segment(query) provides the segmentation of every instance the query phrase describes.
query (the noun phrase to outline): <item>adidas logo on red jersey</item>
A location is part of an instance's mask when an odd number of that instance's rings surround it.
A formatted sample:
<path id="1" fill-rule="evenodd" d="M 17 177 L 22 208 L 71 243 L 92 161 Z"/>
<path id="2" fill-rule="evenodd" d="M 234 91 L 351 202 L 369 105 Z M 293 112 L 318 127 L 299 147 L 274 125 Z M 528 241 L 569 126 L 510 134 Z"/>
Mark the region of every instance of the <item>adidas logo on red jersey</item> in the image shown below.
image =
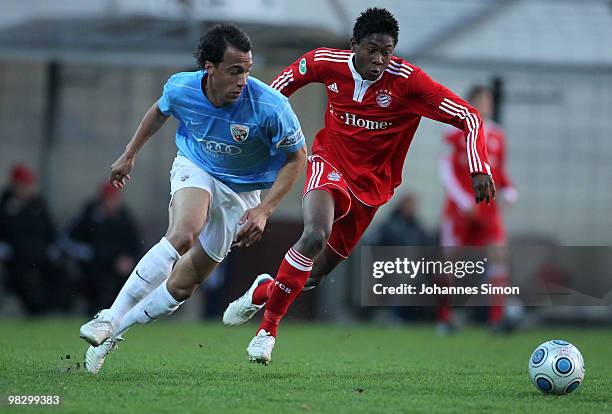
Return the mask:
<path id="1" fill-rule="evenodd" d="M 338 93 L 339 91 L 336 83 L 335 82 L 327 86 L 328 89 L 333 92 Z"/>

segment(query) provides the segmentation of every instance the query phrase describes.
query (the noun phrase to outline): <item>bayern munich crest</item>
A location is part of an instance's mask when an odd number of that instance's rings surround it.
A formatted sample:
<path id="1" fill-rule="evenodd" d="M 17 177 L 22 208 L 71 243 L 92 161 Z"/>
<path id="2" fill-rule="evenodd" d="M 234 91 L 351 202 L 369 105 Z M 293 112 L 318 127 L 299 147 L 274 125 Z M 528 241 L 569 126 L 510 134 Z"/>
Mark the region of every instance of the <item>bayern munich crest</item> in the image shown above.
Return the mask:
<path id="1" fill-rule="evenodd" d="M 336 171 L 332 171 L 327 175 L 327 179 L 331 181 L 337 182 L 338 181 L 341 179 L 341 174 Z"/>
<path id="2" fill-rule="evenodd" d="M 249 127 L 245 125 L 237 124 L 230 124 L 230 131 L 232 136 L 235 141 L 240 143 L 245 141 L 248 137 L 249 131 Z"/>
<path id="3" fill-rule="evenodd" d="M 391 97 L 388 93 L 384 92 L 377 94 L 376 100 L 377 104 L 381 107 L 386 108 L 387 106 L 388 108 L 391 103 Z"/>

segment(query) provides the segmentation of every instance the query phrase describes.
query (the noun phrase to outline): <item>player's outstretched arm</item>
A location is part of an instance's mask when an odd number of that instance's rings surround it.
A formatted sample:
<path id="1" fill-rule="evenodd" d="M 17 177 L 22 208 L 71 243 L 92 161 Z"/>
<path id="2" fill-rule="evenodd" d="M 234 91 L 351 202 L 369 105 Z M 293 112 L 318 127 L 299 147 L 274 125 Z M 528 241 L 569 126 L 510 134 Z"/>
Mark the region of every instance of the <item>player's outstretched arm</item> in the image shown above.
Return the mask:
<path id="1" fill-rule="evenodd" d="M 307 158 L 307 153 L 306 146 L 304 146 L 296 152 L 291 153 L 287 153 L 287 161 L 284 166 L 280 169 L 275 181 L 260 204 L 256 207 L 246 211 L 239 222 L 243 227 L 236 237 L 235 245 L 248 247 L 260 239 L 266 224 L 267 220 L 275 210 L 280 202 L 294 185 L 298 177 L 305 167 Z"/>
<path id="2" fill-rule="evenodd" d="M 152 136 L 162 127 L 169 117 L 161 112 L 156 102 L 149 108 L 139 125 L 134 135 L 119 158 L 112 164 L 111 169 L 110 181 L 116 188 L 123 188 L 126 183 L 130 180 L 130 173 L 134 166 L 137 153 L 148 140 Z"/>
<path id="3" fill-rule="evenodd" d="M 475 198 L 477 204 L 483 201 L 490 202 L 495 198 L 495 185 L 492 178 L 491 169 L 488 163 L 485 137 L 482 119 L 475 108 L 444 86 L 436 82 L 418 68 L 410 78 L 411 80 L 408 86 L 409 93 L 413 99 L 412 103 L 416 113 L 429 118 L 452 125 L 464 131 L 466 140 L 467 155 Z"/>

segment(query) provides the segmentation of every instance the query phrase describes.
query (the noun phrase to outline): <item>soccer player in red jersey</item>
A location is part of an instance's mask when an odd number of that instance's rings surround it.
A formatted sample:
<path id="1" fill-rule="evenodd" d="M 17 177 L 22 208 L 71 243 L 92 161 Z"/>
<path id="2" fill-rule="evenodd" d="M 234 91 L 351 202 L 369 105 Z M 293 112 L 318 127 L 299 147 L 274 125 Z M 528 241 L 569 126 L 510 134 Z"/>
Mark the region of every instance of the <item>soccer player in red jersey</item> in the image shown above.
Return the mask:
<path id="1" fill-rule="evenodd" d="M 290 248 L 280 266 L 275 280 L 268 275 L 259 275 L 249 290 L 226 308 L 223 319 L 226 325 L 236 325 L 246 322 L 266 303 L 263 322 L 247 349 L 250 361 L 267 364 L 270 360 L 279 322 L 304 286 L 314 287 L 343 260 L 347 258 L 370 223 L 379 206 L 387 202 L 401 181 L 404 159 L 422 116 L 452 125 L 463 130 L 466 138 L 466 152 L 476 203 L 491 201 L 495 195 L 495 188 L 488 163 L 482 120 L 475 109 L 447 88 L 431 79 L 424 71 L 405 60 L 393 55 L 399 32 L 397 21 L 387 9 L 371 8 L 362 12 L 354 24 L 350 50 L 319 48 L 305 54 L 278 75 L 270 85 L 288 97 L 310 82 L 324 83 L 328 96 L 328 105 L 325 115 L 325 126 L 315 137 L 309 162 L 303 197 L 304 230 L 299 240 Z"/>
<path id="2" fill-rule="evenodd" d="M 493 94 L 489 88 L 482 86 L 473 86 L 467 96 L 468 100 L 479 112 L 484 120 L 488 157 L 493 173 L 493 178 L 501 196 L 493 203 L 476 205 L 472 196 L 471 184 L 468 177 L 470 169 L 465 157 L 466 145 L 463 131 L 453 128 L 448 128 L 444 135 L 444 141 L 451 149 L 450 154 L 440 160 L 440 173 L 445 192 L 445 203 L 443 211 L 441 230 L 441 245 L 447 247 L 493 246 L 490 250 L 491 261 L 487 271 L 489 282 L 495 286 L 505 286 L 507 282 L 508 265 L 505 252 L 506 236 L 500 210 L 499 201 L 509 205 L 516 201 L 518 194 L 506 172 L 505 164 L 506 142 L 503 129 L 491 119 L 494 108 Z M 437 318 L 439 334 L 452 333 L 452 318 L 450 304 L 444 299 L 438 308 Z M 502 321 L 504 300 L 503 295 L 493 295 L 490 304 L 488 321 L 494 327 L 498 327 Z"/>

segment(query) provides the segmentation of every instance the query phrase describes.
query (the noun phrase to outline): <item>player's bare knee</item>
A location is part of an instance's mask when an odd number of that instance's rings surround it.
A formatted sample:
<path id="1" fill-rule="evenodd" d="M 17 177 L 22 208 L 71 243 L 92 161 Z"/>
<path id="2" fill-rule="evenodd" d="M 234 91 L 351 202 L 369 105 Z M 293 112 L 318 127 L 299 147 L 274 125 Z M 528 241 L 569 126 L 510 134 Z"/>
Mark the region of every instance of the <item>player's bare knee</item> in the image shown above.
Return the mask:
<path id="1" fill-rule="evenodd" d="M 300 251 L 307 256 L 312 257 L 316 256 L 324 247 L 329 237 L 331 230 L 321 226 L 306 226 L 298 243 L 301 247 Z"/>
<path id="2" fill-rule="evenodd" d="M 195 289 L 195 286 L 187 286 L 183 284 L 179 284 L 175 279 L 170 279 L 167 283 L 167 287 L 168 291 L 172 296 L 176 300 L 180 302 L 186 300 L 191 297 Z"/>
<path id="3" fill-rule="evenodd" d="M 183 255 L 192 248 L 197 241 L 197 234 L 189 231 L 174 230 L 170 230 L 166 236 L 166 237 L 180 255 Z"/>

